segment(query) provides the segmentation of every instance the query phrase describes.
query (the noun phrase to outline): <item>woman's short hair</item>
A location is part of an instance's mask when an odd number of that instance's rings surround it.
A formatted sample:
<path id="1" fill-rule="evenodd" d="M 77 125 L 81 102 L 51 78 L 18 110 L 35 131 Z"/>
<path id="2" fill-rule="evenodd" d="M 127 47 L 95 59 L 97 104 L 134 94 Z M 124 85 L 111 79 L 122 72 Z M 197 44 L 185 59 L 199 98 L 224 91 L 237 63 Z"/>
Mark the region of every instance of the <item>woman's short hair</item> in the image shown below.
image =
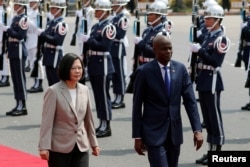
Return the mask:
<path id="1" fill-rule="evenodd" d="M 83 63 L 79 56 L 75 55 L 77 54 L 72 53 L 68 53 L 66 54 L 65 54 L 60 62 L 58 69 L 58 75 L 59 79 L 64 81 L 66 80 L 70 80 L 70 72 L 73 64 L 75 60 L 79 59 L 81 63 L 82 68 L 83 67 Z M 83 70 L 82 76 L 84 76 L 84 72 Z"/>

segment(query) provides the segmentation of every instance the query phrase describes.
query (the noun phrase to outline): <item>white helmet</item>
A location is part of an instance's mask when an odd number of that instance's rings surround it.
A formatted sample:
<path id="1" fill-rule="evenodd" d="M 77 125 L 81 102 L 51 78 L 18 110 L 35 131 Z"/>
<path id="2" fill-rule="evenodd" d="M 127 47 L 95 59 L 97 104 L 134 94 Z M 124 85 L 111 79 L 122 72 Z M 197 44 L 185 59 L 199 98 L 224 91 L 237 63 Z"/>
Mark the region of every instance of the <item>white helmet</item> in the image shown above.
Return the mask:
<path id="1" fill-rule="evenodd" d="M 217 18 L 222 18 L 220 19 L 224 18 L 224 12 L 223 8 L 219 5 L 215 5 L 211 6 L 205 10 L 204 14 L 204 18 L 210 18 L 208 17 Z"/>
<path id="2" fill-rule="evenodd" d="M 162 15 L 167 15 L 167 9 L 168 9 L 166 5 L 166 4 L 161 1 L 156 1 L 152 3 L 149 7 L 147 11 L 147 14 L 151 14 L 152 13 Z"/>
<path id="3" fill-rule="evenodd" d="M 101 10 L 106 11 L 111 10 L 111 2 L 108 0 L 96 0 L 95 4 L 94 2 L 95 8 L 95 10 Z"/>
<path id="4" fill-rule="evenodd" d="M 111 6 L 120 5 L 118 6 L 123 6 L 127 4 L 129 2 L 126 0 L 111 0 L 111 4 L 112 2 Z"/>
<path id="5" fill-rule="evenodd" d="M 66 8 L 67 7 L 66 2 L 66 0 L 52 0 L 49 6 L 51 9 L 52 7 L 59 8 Z"/>
<path id="6" fill-rule="evenodd" d="M 215 5 L 219 5 L 218 4 L 215 0 L 206 0 L 206 1 L 201 4 L 203 4 L 203 8 L 206 9 L 211 6 Z"/>
<path id="7" fill-rule="evenodd" d="M 158 1 L 160 1 L 164 3 L 167 7 L 168 10 L 170 8 L 169 3 L 169 1 L 167 0 L 155 0 L 155 2 Z"/>
<path id="8" fill-rule="evenodd" d="M 28 0 L 14 0 L 13 2 L 14 6 L 15 4 L 20 5 L 27 5 L 29 3 Z"/>

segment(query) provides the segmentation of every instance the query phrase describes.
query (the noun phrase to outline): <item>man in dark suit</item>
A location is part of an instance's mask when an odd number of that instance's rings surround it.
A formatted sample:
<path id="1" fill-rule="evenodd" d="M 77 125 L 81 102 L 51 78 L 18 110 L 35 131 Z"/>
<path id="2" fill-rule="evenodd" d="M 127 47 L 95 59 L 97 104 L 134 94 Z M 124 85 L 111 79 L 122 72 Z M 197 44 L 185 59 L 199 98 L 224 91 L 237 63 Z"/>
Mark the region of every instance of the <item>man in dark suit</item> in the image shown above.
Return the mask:
<path id="1" fill-rule="evenodd" d="M 153 49 L 157 59 L 142 66 L 136 71 L 134 90 L 133 105 L 132 128 L 132 136 L 135 140 L 134 147 L 136 151 L 139 155 L 144 155 L 145 148 L 147 150 L 149 162 L 151 167 L 178 167 L 178 160 L 180 152 L 180 146 L 183 142 L 183 134 L 180 110 L 181 112 L 181 97 L 183 98 L 183 102 L 189 118 L 194 135 L 194 143 L 197 151 L 202 145 L 203 141 L 202 130 L 195 97 L 191 81 L 185 66 L 177 61 L 171 60 L 172 54 L 172 43 L 166 36 L 158 35 L 153 41 Z M 163 81 L 168 78 L 167 87 L 165 82 Z M 168 73 L 168 77 L 164 75 Z M 168 70 L 165 70 L 167 66 Z"/>

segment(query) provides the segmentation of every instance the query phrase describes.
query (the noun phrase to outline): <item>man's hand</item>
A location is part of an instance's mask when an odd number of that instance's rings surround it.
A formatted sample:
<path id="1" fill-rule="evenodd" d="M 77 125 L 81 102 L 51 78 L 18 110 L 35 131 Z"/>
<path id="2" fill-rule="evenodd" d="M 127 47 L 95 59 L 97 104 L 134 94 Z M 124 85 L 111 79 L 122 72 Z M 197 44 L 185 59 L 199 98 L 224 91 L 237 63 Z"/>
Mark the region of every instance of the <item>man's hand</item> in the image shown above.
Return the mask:
<path id="1" fill-rule="evenodd" d="M 196 131 L 195 133 L 194 131 L 194 140 L 193 138 L 194 142 L 194 146 L 196 146 L 196 151 L 200 149 L 203 143 L 203 137 L 201 132 L 200 131 Z"/>
<path id="2" fill-rule="evenodd" d="M 135 139 L 134 148 L 136 152 L 140 155 L 145 155 L 145 153 L 144 153 L 146 150 L 146 148 L 141 139 Z"/>

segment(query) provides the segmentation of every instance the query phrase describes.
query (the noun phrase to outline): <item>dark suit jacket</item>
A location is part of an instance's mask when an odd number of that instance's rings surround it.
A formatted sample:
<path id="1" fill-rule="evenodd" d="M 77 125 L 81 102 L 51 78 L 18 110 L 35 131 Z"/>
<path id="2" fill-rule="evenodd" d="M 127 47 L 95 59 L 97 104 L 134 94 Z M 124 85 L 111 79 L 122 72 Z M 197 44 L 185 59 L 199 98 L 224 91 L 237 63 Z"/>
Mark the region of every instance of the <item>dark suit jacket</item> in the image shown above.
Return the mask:
<path id="1" fill-rule="evenodd" d="M 73 105 L 70 94 L 65 82 L 61 81 L 48 88 L 45 94 L 44 99 L 43 111 L 40 132 L 39 150 L 49 150 L 62 153 L 69 153 L 73 149 L 76 143 L 81 152 L 87 151 L 91 147 L 98 146 L 97 139 L 96 140 L 95 130 L 90 103 L 89 91 L 87 87 L 79 83 L 77 85 L 76 103 L 76 107 Z"/>
<path id="2" fill-rule="evenodd" d="M 158 146 L 163 145 L 166 140 L 167 135 L 170 129 L 171 131 L 171 138 L 174 145 L 179 145 L 183 143 L 183 133 L 181 115 L 181 96 L 184 102 L 185 108 L 191 124 L 193 131 L 202 130 L 201 125 L 197 107 L 196 100 L 194 94 L 193 87 L 188 74 L 185 66 L 180 63 L 175 61 L 171 61 L 170 69 L 171 81 L 171 88 L 170 97 L 168 97 L 166 89 L 159 64 L 158 65 L 157 59 L 142 66 L 136 71 L 136 74 L 134 88 L 133 106 L 132 127 L 132 138 L 141 138 L 146 145 L 151 146 Z"/>

